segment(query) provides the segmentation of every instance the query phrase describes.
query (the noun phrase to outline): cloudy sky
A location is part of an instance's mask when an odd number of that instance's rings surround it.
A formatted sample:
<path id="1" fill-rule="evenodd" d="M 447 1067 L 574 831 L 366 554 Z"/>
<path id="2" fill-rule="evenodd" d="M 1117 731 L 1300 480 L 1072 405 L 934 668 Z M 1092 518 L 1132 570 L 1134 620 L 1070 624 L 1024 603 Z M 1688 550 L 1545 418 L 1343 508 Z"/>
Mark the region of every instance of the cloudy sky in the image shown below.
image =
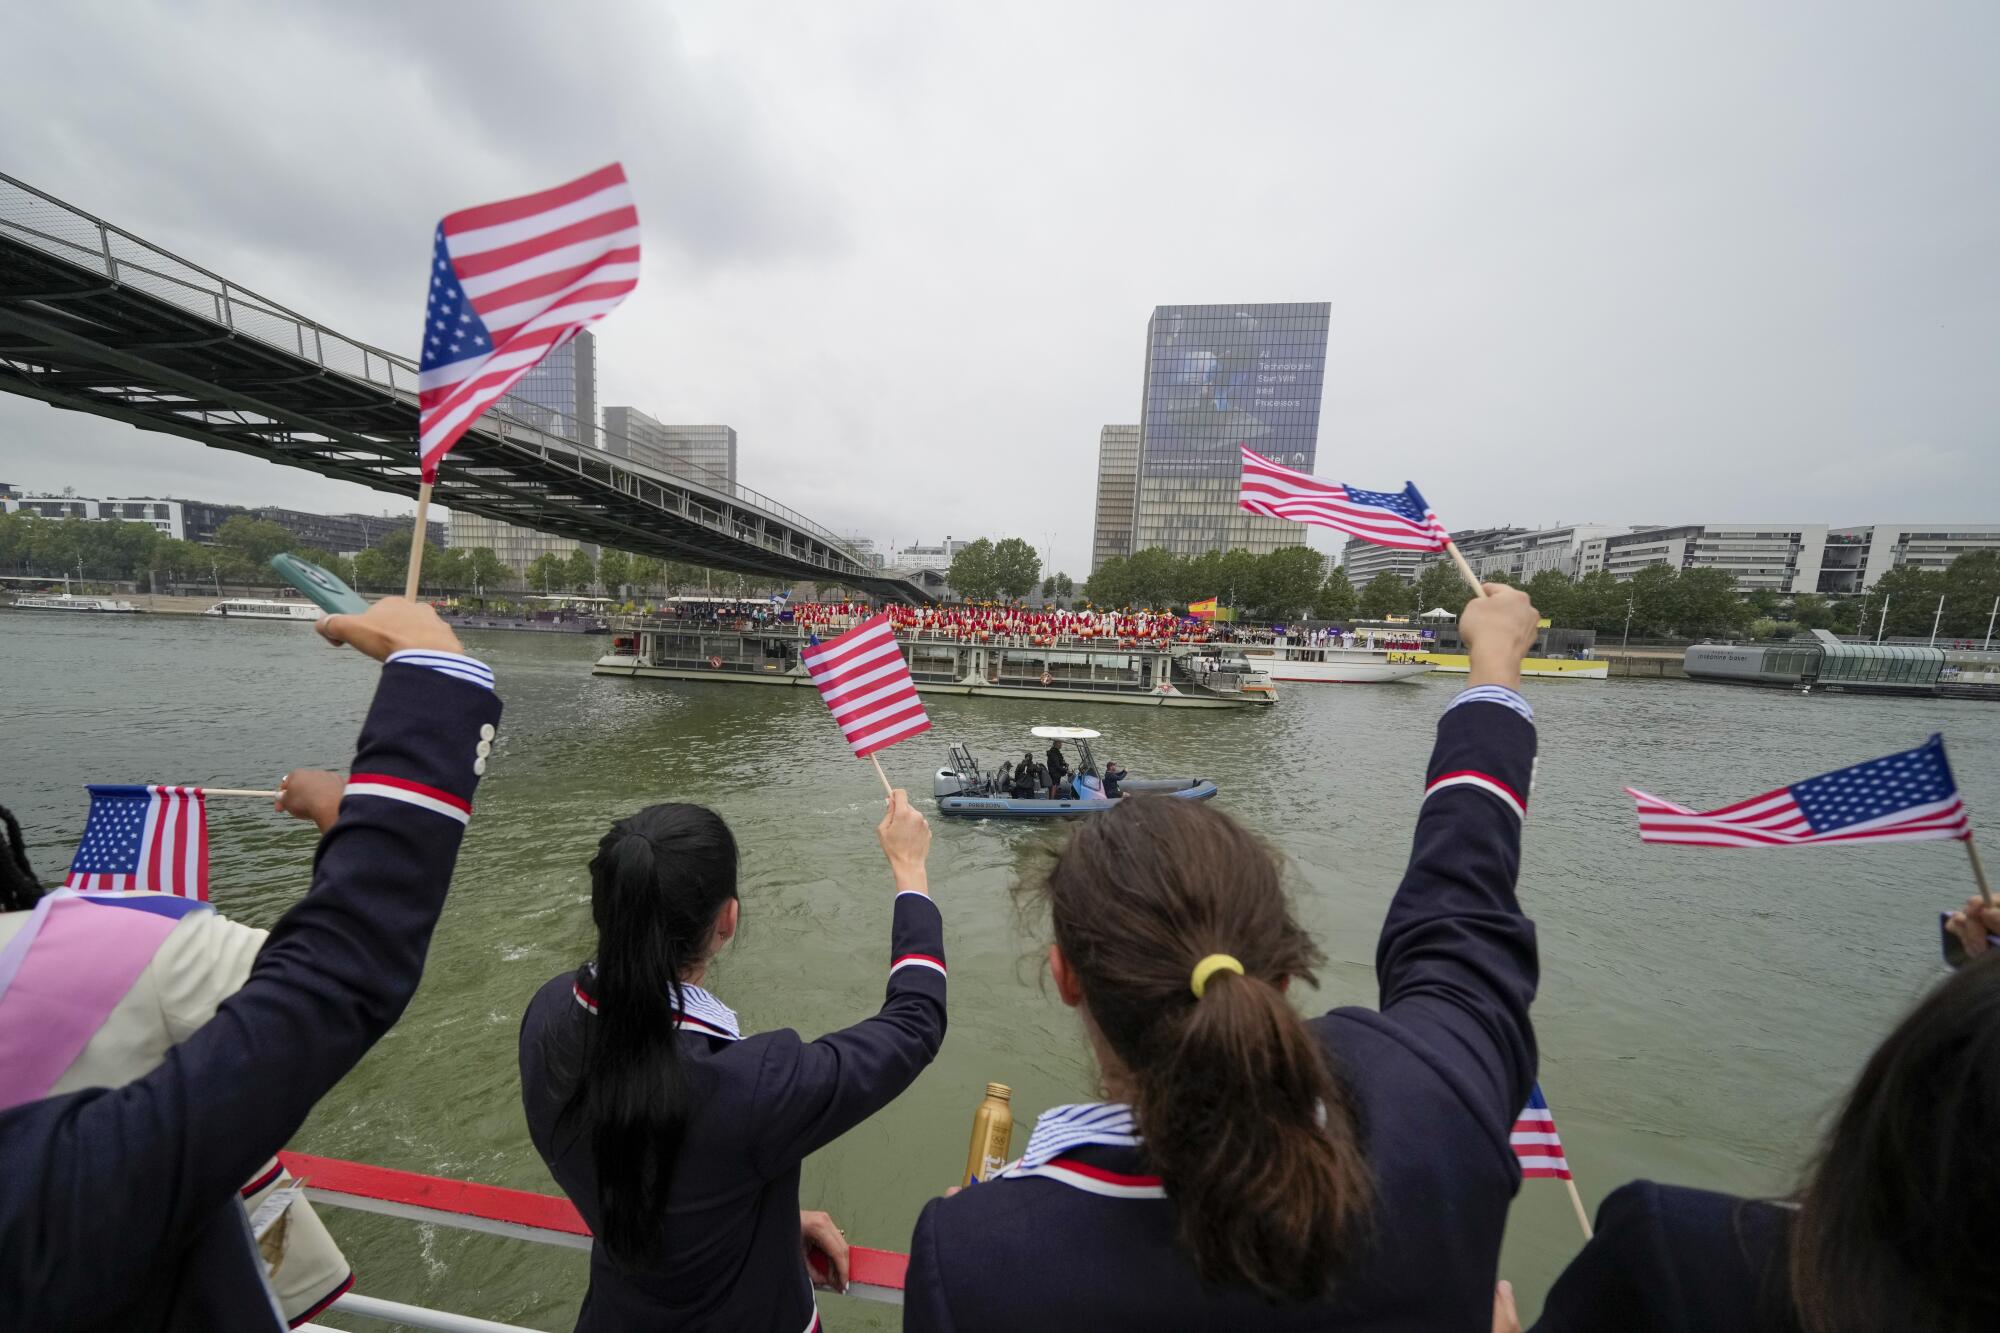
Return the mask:
<path id="1" fill-rule="evenodd" d="M 600 398 L 674 421 L 725 421 L 740 430 L 742 479 L 836 528 L 899 544 L 951 535 L 1025 535 L 1075 573 L 1087 568 L 1098 427 L 1137 419 L 1145 320 L 1156 303 L 1330 300 L 1333 312 L 1317 470 L 1370 487 L 1415 478 L 1451 526 L 1726 519 L 2000 521 L 1999 79 L 2000 6 L 1989 3 L 1241 3 L 772 3 L 278 6 L 190 1 L 16 6 L 0 95 L 0 168 L 361 339 L 413 351 L 431 227 L 447 210 L 552 184 L 616 158 L 627 164 L 646 229 L 642 287 L 600 330 Z M 0 401 L 0 479 L 35 487 L 380 511 L 395 498 L 9 397 Z"/>

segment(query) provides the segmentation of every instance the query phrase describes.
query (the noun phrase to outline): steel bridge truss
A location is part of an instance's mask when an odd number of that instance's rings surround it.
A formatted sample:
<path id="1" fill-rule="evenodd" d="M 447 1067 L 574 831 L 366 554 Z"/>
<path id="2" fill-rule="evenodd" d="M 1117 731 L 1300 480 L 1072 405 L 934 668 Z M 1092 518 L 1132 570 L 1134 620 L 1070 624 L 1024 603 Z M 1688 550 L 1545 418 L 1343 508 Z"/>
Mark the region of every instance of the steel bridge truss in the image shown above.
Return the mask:
<path id="1" fill-rule="evenodd" d="M 5 175 L 0 175 L 0 390 L 410 497 L 418 490 L 416 363 L 337 333 Z M 929 600 L 920 586 L 873 571 L 837 536 L 777 502 L 718 476 L 701 481 L 664 473 L 608 452 L 594 424 L 584 431 L 531 404 L 511 398 L 482 415 L 445 462 L 433 497 L 440 505 L 590 544 L 767 577 L 833 582 L 908 601 Z"/>

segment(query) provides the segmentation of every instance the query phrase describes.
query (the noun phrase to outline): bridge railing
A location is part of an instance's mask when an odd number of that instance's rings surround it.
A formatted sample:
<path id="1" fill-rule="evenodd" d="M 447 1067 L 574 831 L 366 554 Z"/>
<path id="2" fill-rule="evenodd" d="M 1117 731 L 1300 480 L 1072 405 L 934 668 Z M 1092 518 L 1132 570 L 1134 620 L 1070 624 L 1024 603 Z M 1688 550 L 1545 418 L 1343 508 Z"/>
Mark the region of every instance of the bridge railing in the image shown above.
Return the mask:
<path id="1" fill-rule="evenodd" d="M 418 363 L 346 336 L 10 176 L 0 173 L 0 230 L 36 248 L 310 362 L 415 399 L 419 385 Z M 529 442 L 544 449 L 616 460 L 618 468 L 640 475 L 654 473 L 667 483 L 690 482 L 778 519 L 851 561 L 858 576 L 875 574 L 847 541 L 784 504 L 696 464 L 665 473 L 608 450 L 606 434 L 593 421 L 584 430 L 574 418 L 510 394 L 482 415 L 481 427 L 511 442 Z M 772 550 L 786 550 L 787 544 L 715 509 L 692 505 L 713 527 Z"/>

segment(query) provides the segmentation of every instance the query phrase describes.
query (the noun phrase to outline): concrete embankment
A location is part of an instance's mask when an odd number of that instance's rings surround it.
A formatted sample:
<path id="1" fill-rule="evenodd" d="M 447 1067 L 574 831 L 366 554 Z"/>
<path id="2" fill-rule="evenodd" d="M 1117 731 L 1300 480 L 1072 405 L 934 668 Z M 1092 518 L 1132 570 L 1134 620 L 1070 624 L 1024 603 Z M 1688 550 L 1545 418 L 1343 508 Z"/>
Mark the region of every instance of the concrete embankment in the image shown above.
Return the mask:
<path id="1" fill-rule="evenodd" d="M 1683 665 L 1684 654 L 1682 649 L 1662 648 L 1658 649 L 1624 649 L 1608 651 L 1600 650 L 1594 655 L 1608 664 L 1608 674 L 1612 677 L 1663 678 L 1685 679 L 1686 675 Z"/>

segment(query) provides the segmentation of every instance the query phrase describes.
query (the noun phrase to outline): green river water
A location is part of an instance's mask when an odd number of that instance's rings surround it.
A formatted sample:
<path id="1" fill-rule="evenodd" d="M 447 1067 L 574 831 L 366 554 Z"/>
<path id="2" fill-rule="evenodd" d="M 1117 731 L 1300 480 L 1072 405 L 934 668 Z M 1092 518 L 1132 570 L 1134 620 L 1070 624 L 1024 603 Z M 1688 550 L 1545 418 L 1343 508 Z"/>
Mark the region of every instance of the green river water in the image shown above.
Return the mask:
<path id="1" fill-rule="evenodd" d="M 1587 1203 L 1640 1175 L 1747 1192 L 1784 1189 L 1838 1094 L 1897 1014 L 1939 975 L 1935 912 L 1971 891 L 1966 856 L 1956 843 L 1770 852 L 1654 849 L 1639 844 L 1624 784 L 1704 807 L 1915 743 L 1943 729 L 1974 821 L 1990 831 L 2000 807 L 2000 707 L 1967 702 L 1811 697 L 1691 683 L 1529 681 L 1542 739 L 1520 894 L 1541 931 L 1544 978 L 1536 1013 L 1543 1083 Z M 538 1191 L 554 1188 L 528 1141 L 516 1093 L 515 1033 L 527 998 L 591 949 L 586 861 L 608 821 L 654 800 L 688 799 L 716 807 L 742 845 L 744 930 L 708 983 L 755 1030 L 789 1025 L 811 1036 L 872 1013 L 881 996 L 891 889 L 872 835 L 881 795 L 871 767 L 853 759 L 812 692 L 592 678 L 587 667 L 605 639 L 476 632 L 467 647 L 495 665 L 507 712 L 421 991 L 403 1021 L 315 1112 L 293 1146 L 305 1151 Z M 373 665 L 290 624 L 7 613 L 0 621 L 0 797 L 20 815 L 43 878 L 58 878 L 82 829 L 87 780 L 269 787 L 289 766 L 343 766 L 373 685 Z M 1308 1008 L 1374 1000 L 1371 951 L 1405 857 L 1435 715 L 1459 685 L 1443 676 L 1372 688 L 1288 685 L 1276 710 L 1218 711 L 1070 705 L 1053 717 L 1027 702 L 931 698 L 934 731 L 883 756 L 891 775 L 928 806 L 931 773 L 956 738 L 993 762 L 1027 748 L 1029 725 L 1056 721 L 1102 729 L 1100 753 L 1138 772 L 1213 776 L 1222 804 L 1288 853 L 1300 912 L 1331 958 Z M 933 888 L 945 914 L 952 975 L 950 1032 L 940 1058 L 896 1104 L 807 1163 L 803 1205 L 829 1209 L 857 1243 L 901 1251 L 921 1203 L 954 1181 L 985 1082 L 1014 1086 L 1018 1147 L 1039 1108 L 1093 1095 L 1091 1067 L 1075 1020 L 1041 984 L 1038 940 L 1015 914 L 1008 890 L 1061 838 L 1059 829 L 934 820 Z M 587 1274 L 583 1253 L 326 1209 L 368 1293 L 551 1330 L 568 1329 Z M 267 926 L 305 887 L 313 838 L 260 802 L 211 800 L 213 897 L 222 911 Z M 1560 1182 L 1528 1181 L 1515 1204 L 1502 1260 L 1530 1318 L 1580 1237 Z M 894 1310 L 829 1295 L 821 1307 L 835 1329 L 895 1328 Z"/>

